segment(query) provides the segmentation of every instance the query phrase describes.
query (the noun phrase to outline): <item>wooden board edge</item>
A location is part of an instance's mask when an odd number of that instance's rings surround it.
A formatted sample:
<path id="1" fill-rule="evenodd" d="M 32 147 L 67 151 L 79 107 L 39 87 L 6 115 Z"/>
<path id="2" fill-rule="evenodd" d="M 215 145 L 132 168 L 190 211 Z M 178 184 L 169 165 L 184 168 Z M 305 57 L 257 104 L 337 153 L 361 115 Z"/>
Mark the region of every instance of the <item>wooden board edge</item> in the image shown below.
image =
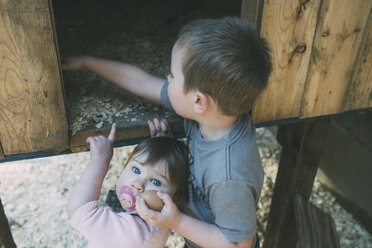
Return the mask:
<path id="1" fill-rule="evenodd" d="M 61 63 L 61 59 L 59 47 L 57 31 L 55 21 L 53 4 L 53 0 L 48 0 L 50 17 L 51 21 L 51 24 L 53 31 L 54 42 L 56 50 L 57 60 L 58 65 L 59 69 L 61 85 L 65 107 L 66 110 L 66 96 L 63 78 L 62 71 Z"/>
<path id="2" fill-rule="evenodd" d="M 5 158 L 2 147 L 1 142 L 0 143 L 0 160 L 4 160 Z"/>
<path id="3" fill-rule="evenodd" d="M 101 135 L 106 136 L 109 134 L 111 126 L 107 126 L 99 129 L 86 129 L 79 131 L 75 134 L 71 136 L 70 141 L 69 148 L 73 151 L 85 150 L 83 147 L 87 147 L 86 139 L 91 136 L 97 136 Z M 122 127 L 118 126 L 116 135 L 115 142 L 123 141 L 127 141 L 149 137 L 150 137 L 150 133 L 149 129 L 147 125 L 137 125 L 139 126 L 126 127 Z M 169 122 L 173 134 L 177 133 L 184 132 L 183 121 L 176 121 L 174 122 Z"/>
<path id="4" fill-rule="evenodd" d="M 372 62 L 371 57 L 372 50 L 372 46 L 370 43 L 372 39 L 372 8 L 371 6 L 366 26 L 365 24 L 362 40 L 357 55 L 356 62 L 352 71 L 352 76 L 351 81 L 349 84 L 348 93 L 345 97 L 344 104 L 345 104 L 344 109 L 345 111 L 349 111 L 357 109 L 370 108 L 372 107 L 372 97 L 367 97 L 372 95 L 372 78 L 367 78 L 370 74 L 370 70 Z M 368 79 L 371 80 L 368 86 Z M 362 92 L 362 96 L 357 94 Z"/>
<path id="5" fill-rule="evenodd" d="M 255 26 L 258 32 L 260 33 L 261 27 L 261 22 L 263 9 L 264 1 L 262 0 L 242 0 L 241 14 L 241 18 L 242 18 L 248 21 Z"/>

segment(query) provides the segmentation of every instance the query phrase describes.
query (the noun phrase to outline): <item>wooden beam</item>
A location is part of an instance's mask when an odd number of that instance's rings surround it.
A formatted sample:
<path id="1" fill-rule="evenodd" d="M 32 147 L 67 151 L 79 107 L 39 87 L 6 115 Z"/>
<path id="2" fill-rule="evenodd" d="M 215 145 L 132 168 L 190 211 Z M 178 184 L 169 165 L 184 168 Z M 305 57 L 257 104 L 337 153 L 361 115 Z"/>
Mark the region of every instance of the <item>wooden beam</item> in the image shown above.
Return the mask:
<path id="1" fill-rule="evenodd" d="M 270 77 L 268 86 L 255 102 L 252 113 L 252 116 L 255 122 L 263 122 L 283 119 L 294 118 L 299 116 L 310 58 L 312 50 L 314 35 L 320 7 L 320 1 L 265 1 L 263 12 L 261 31 L 261 35 L 268 40 L 271 51 L 273 67 L 273 71 Z"/>
<path id="2" fill-rule="evenodd" d="M 296 227 L 298 236 L 299 247 L 304 248 L 324 247 L 331 248 L 338 248 L 340 247 L 337 233 L 335 223 L 331 216 L 315 206 L 298 194 L 294 194 L 293 200 L 295 212 Z"/>
<path id="3" fill-rule="evenodd" d="M 91 136 L 100 136 L 98 135 L 108 136 L 111 127 L 103 127 L 105 128 L 95 129 L 87 129 L 79 131 L 75 134 L 76 135 L 71 136 L 70 143 L 70 149 L 74 152 L 75 152 L 77 147 L 87 147 L 86 139 Z M 119 127 L 118 127 L 116 136 L 115 140 L 118 141 L 122 141 L 140 138 L 148 137 L 150 136 L 150 132 L 147 126 L 139 126 L 137 127 L 127 128 L 123 129 Z"/>
<path id="4" fill-rule="evenodd" d="M 146 120 L 142 120 L 144 121 L 137 124 L 132 123 L 125 121 L 127 122 L 118 122 L 117 124 L 118 126 L 115 141 L 124 141 L 128 140 L 141 138 L 150 137 L 150 132 Z M 102 135 L 107 136 L 111 129 L 111 125 L 105 124 L 106 125 L 99 129 L 87 129 L 79 131 L 71 137 L 70 142 L 70 148 L 73 152 L 78 151 L 81 149 L 83 150 L 87 146 L 86 139 L 90 136 L 97 136 Z M 173 133 L 177 133 L 184 132 L 183 123 L 183 118 L 172 118 L 167 120 Z"/>
<path id="5" fill-rule="evenodd" d="M 264 0 L 242 0 L 241 15 L 242 18 L 248 21 L 255 26 L 258 31 L 260 32 L 261 28 L 262 10 L 263 8 Z"/>
<path id="6" fill-rule="evenodd" d="M 17 247 L 16 246 L 13 239 L 8 222 L 7 218 L 6 218 L 2 203 L 0 197 L 0 247 L 13 248 Z"/>
<path id="7" fill-rule="evenodd" d="M 316 121 L 293 124 L 279 127 L 282 139 L 281 143 L 283 146 L 271 204 L 265 235 L 264 248 L 281 247 L 285 247 L 289 248 L 296 247 L 297 240 L 292 197 L 294 193 L 298 193 L 307 199 L 309 198 L 318 167 L 330 120 L 328 119 L 316 120 Z"/>
<path id="8" fill-rule="evenodd" d="M 61 80 L 54 35 L 52 26 L 48 0 L 23 1 L 9 0 L 0 0 L 0 138 L 4 154 L 8 155 L 55 149 L 62 149 L 68 147 L 67 117 L 65 111 Z"/>
<path id="9" fill-rule="evenodd" d="M 352 69 L 356 59 L 368 18 L 369 13 L 372 5 L 372 1 L 366 0 L 356 0 L 352 1 L 346 0 L 323 0 L 320 12 L 313 46 L 312 53 L 301 111 L 300 118 L 304 118 L 324 115 L 344 112 L 345 98 L 352 75 Z"/>
<path id="10" fill-rule="evenodd" d="M 345 111 L 368 108 L 372 108 L 372 10 L 371 8 L 369 15 L 368 21 L 364 31 L 364 33 L 353 73 L 353 75 L 348 92 L 345 107 Z M 363 30 L 359 31 L 363 33 Z"/>

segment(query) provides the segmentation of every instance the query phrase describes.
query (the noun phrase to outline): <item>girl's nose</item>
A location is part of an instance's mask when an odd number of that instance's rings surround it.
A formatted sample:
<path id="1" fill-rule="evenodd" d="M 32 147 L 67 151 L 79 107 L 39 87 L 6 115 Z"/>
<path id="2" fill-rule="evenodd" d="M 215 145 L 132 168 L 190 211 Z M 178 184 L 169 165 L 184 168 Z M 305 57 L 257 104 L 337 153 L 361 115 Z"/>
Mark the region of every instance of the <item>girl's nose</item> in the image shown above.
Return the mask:
<path id="1" fill-rule="evenodd" d="M 144 188 L 144 184 L 141 180 L 137 180 L 132 183 L 132 188 L 133 186 L 136 190 L 137 188 L 137 191 L 141 193 L 144 192 L 145 186 Z"/>

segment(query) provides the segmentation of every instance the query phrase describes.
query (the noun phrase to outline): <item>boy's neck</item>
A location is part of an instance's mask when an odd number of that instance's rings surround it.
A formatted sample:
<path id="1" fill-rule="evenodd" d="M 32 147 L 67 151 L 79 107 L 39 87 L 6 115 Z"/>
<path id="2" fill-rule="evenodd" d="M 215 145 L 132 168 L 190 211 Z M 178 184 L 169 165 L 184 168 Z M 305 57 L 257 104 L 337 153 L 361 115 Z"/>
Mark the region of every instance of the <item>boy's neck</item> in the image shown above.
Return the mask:
<path id="1" fill-rule="evenodd" d="M 217 116 L 212 116 L 209 118 L 202 118 L 199 120 L 197 120 L 201 133 L 204 138 L 213 140 L 214 139 L 218 139 L 224 136 L 229 133 L 229 131 L 233 128 L 234 124 L 238 118 L 239 117 L 233 116 L 219 115 Z"/>

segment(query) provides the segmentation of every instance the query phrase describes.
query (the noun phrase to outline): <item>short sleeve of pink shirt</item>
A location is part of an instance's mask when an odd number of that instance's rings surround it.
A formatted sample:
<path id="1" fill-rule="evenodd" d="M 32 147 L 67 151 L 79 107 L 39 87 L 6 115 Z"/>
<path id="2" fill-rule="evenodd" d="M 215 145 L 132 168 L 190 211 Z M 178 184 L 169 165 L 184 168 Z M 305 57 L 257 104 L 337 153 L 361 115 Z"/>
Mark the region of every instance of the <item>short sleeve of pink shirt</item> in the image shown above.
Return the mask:
<path id="1" fill-rule="evenodd" d="M 98 207 L 98 201 L 92 201 L 85 204 L 75 211 L 71 218 L 71 225 L 80 232 L 90 241 L 88 247 L 110 248 L 141 247 L 161 248 L 165 246 L 169 233 L 168 229 L 165 229 L 152 226 L 139 217 L 134 215 L 130 215 L 125 213 L 119 213 L 113 212 L 111 208 L 105 207 L 107 208 Z"/>

